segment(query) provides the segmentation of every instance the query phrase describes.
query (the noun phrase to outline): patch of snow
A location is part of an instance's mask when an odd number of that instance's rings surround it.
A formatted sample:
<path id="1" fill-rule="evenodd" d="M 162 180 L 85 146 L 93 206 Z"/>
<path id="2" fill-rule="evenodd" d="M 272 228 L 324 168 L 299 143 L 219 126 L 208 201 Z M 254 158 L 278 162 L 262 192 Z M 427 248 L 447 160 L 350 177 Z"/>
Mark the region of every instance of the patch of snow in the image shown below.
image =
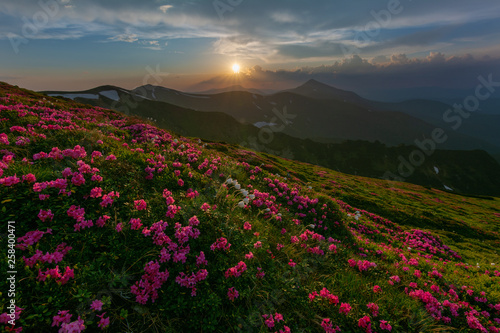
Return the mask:
<path id="1" fill-rule="evenodd" d="M 259 109 L 262 110 L 262 108 L 255 104 L 255 102 L 252 103 Z"/>
<path id="2" fill-rule="evenodd" d="M 275 126 L 278 124 L 274 123 L 269 123 L 261 121 L 262 122 L 257 122 L 253 124 L 255 127 L 260 128 L 267 126 Z"/>
<path id="3" fill-rule="evenodd" d="M 183 93 L 183 95 L 186 95 L 184 96 L 195 98 L 208 99 L 211 97 L 209 96 L 204 96 L 194 95 Z"/>
<path id="4" fill-rule="evenodd" d="M 157 99 L 155 95 L 155 92 L 156 86 L 154 86 L 152 92 L 151 91 L 152 97 L 155 101 Z"/>
<path id="5" fill-rule="evenodd" d="M 435 166 L 434 165 L 434 170 L 436 174 L 439 174 L 439 169 Z"/>
<path id="6" fill-rule="evenodd" d="M 270 104 L 274 105 L 278 105 L 277 104 L 276 102 L 270 102 Z"/>
<path id="7" fill-rule="evenodd" d="M 113 90 L 108 90 L 110 91 L 101 91 L 99 94 L 103 96 L 113 100 L 115 101 L 119 101 L 120 99 L 118 94 L 117 91 Z"/>
<path id="8" fill-rule="evenodd" d="M 96 94 L 48 94 L 48 95 L 53 97 L 56 96 L 60 96 L 74 100 L 76 98 L 96 99 L 97 99 L 100 97 Z"/>
<path id="9" fill-rule="evenodd" d="M 137 94 L 134 95 L 136 96 L 144 99 L 151 100 L 151 99 L 141 95 Z"/>
<path id="10" fill-rule="evenodd" d="M 453 191 L 453 189 L 445 185 L 444 186 L 444 187 L 446 190 Z"/>
<path id="11" fill-rule="evenodd" d="M 255 99 L 257 99 L 257 96 L 254 94 L 252 94 L 252 97 Z"/>

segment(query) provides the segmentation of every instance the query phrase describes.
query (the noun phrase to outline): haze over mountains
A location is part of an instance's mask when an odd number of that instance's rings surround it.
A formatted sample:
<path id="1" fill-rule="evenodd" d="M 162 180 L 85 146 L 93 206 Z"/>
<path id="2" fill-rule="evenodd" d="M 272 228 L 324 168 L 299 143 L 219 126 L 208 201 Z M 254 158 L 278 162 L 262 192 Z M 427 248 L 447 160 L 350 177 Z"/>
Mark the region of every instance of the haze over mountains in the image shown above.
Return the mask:
<path id="1" fill-rule="evenodd" d="M 80 102 L 117 110 L 121 112 L 149 119 L 159 126 L 183 135 L 237 144 L 272 154 L 325 166 L 345 172 L 380 178 L 389 172 L 393 177 L 425 185 L 471 193 L 494 194 L 500 186 L 494 175 L 500 173 L 500 167 L 494 159 L 500 161 L 500 114 L 492 107 L 486 113 L 483 108 L 466 118 L 459 120 L 451 105 L 433 100 L 411 100 L 395 103 L 373 101 L 363 98 L 354 92 L 342 90 L 314 80 L 310 80 L 296 88 L 269 94 L 238 86 L 198 93 L 187 93 L 159 86 L 146 85 L 129 90 L 113 86 L 103 86 L 85 91 L 72 92 L 52 91 L 43 92 L 51 96 L 61 96 Z M 426 153 L 424 162 L 416 168 L 410 165 L 411 155 L 416 148 Z M 433 133 L 438 127 L 442 129 L 444 139 L 430 144 Z M 480 174 L 487 175 L 483 182 L 478 183 L 477 178 Z"/>

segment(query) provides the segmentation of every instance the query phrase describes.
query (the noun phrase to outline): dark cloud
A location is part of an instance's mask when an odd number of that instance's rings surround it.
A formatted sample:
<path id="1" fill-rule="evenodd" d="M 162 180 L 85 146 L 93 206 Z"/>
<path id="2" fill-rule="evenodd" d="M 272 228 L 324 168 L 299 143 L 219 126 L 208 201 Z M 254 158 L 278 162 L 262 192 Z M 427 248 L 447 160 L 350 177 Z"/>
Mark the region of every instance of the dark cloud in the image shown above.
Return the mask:
<path id="1" fill-rule="evenodd" d="M 436 87 L 446 87 L 452 89 L 473 89 L 477 84 L 477 78 L 481 75 L 485 77 L 492 73 L 495 82 L 500 81 L 500 58 L 477 59 L 470 55 L 448 57 L 441 53 L 432 53 L 424 58 L 410 58 L 404 54 L 393 55 L 389 58 L 384 58 L 385 62 L 371 62 L 356 55 L 351 58 L 336 62 L 331 65 L 325 65 L 314 67 L 303 67 L 293 70 L 268 70 L 256 65 L 243 74 L 242 81 L 243 85 L 249 87 L 268 86 L 272 83 L 285 83 L 290 87 L 301 84 L 310 79 L 315 79 L 341 88 L 355 91 L 359 93 L 405 88 Z M 225 76 L 217 76 L 212 79 L 200 82 L 197 88 L 205 86 L 217 86 L 221 87 L 228 82 Z"/>

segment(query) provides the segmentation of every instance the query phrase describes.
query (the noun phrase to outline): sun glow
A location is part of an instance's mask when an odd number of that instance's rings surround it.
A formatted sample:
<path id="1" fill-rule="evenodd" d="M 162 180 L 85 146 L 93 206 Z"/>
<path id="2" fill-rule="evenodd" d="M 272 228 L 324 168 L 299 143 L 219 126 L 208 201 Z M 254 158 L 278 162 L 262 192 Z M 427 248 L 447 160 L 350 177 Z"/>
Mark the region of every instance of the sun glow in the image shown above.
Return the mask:
<path id="1" fill-rule="evenodd" d="M 240 66 L 238 64 L 234 64 L 232 67 L 232 69 L 235 74 L 239 73 L 240 69 Z"/>

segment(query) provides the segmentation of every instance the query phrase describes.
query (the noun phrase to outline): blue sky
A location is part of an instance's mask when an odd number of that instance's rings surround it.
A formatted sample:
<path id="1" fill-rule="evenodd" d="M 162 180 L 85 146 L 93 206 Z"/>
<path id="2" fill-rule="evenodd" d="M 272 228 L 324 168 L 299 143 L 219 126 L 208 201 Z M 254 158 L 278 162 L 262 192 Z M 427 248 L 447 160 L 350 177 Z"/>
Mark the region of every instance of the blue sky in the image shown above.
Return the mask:
<path id="1" fill-rule="evenodd" d="M 346 89 L 368 89 L 370 84 L 389 88 L 404 85 L 445 87 L 466 89 L 474 86 L 477 76 L 498 73 L 500 66 L 500 2 L 496 0 L 471 1 L 467 0 L 382 0 L 322 0 L 308 1 L 286 0 L 211 0 L 201 1 L 150 0 L 140 1 L 118 0 L 2 0 L 0 7 L 0 80 L 37 90 L 71 90 L 86 89 L 103 84 L 115 84 L 129 89 L 147 83 L 194 91 L 226 86 L 237 83 L 249 87 L 271 89 L 293 87 L 313 77 Z M 231 68 L 236 61 L 242 68 L 239 74 L 232 73 Z"/>

